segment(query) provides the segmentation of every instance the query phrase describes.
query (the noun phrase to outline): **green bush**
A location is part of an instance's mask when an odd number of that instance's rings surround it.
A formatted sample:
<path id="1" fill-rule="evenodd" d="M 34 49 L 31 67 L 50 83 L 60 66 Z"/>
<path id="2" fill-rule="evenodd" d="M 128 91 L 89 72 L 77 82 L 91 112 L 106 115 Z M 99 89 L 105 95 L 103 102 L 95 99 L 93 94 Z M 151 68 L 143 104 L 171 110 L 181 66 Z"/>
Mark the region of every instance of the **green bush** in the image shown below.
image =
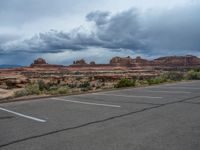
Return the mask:
<path id="1" fill-rule="evenodd" d="M 69 87 L 67 86 L 63 86 L 59 87 L 55 86 L 53 86 L 49 89 L 50 90 L 46 92 L 49 94 L 54 95 L 64 94 L 68 94 L 69 92 Z"/>
<path id="2" fill-rule="evenodd" d="M 85 82 L 81 84 L 78 86 L 81 88 L 86 88 L 90 87 L 90 83 L 89 82 Z"/>
<path id="3" fill-rule="evenodd" d="M 148 79 L 147 81 L 149 85 L 158 84 L 163 83 L 168 81 L 166 77 L 163 75 L 160 76 Z"/>
<path id="4" fill-rule="evenodd" d="M 137 86 L 148 85 L 149 84 L 147 80 L 143 79 L 140 79 L 135 81 L 135 86 Z"/>
<path id="5" fill-rule="evenodd" d="M 15 97 L 19 97 L 31 95 L 38 95 L 42 93 L 39 88 L 38 83 L 31 83 L 26 86 L 25 87 L 23 90 L 18 91 L 14 92 L 14 95 Z"/>
<path id="6" fill-rule="evenodd" d="M 121 78 L 115 86 L 116 88 L 127 87 L 135 86 L 135 80 L 131 80 L 126 78 L 122 78 L 122 80 Z"/>
<path id="7" fill-rule="evenodd" d="M 23 90 L 17 91 L 14 92 L 14 96 L 17 97 L 21 97 L 29 95 L 28 94 L 28 93 L 24 88 Z"/>
<path id="8" fill-rule="evenodd" d="M 180 81 L 184 79 L 184 73 L 180 72 L 168 72 L 170 73 L 166 73 L 165 75 L 168 80 L 175 81 Z"/>
<path id="9" fill-rule="evenodd" d="M 186 73 L 186 79 L 191 80 L 200 80 L 200 71 L 196 70 L 190 70 L 190 71 Z"/>
<path id="10" fill-rule="evenodd" d="M 63 86 L 61 88 L 60 86 L 57 90 L 59 95 L 60 94 L 67 94 L 69 92 L 69 88 L 67 86 Z"/>
<path id="11" fill-rule="evenodd" d="M 36 83 L 38 83 L 39 89 L 41 91 L 47 90 L 48 88 L 47 84 L 45 84 L 43 80 L 40 80 Z"/>
<path id="12" fill-rule="evenodd" d="M 41 93 L 38 83 L 32 83 L 28 84 L 25 88 L 26 92 L 27 90 L 28 95 L 37 95 L 41 94 Z"/>

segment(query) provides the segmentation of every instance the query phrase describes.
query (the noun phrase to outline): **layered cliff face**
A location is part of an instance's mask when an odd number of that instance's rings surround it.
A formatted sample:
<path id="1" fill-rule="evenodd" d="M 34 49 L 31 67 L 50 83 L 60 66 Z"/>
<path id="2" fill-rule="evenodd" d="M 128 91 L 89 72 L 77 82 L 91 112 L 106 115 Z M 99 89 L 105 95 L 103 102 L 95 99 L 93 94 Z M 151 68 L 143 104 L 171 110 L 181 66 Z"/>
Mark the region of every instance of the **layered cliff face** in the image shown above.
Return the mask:
<path id="1" fill-rule="evenodd" d="M 133 66 L 131 67 L 138 66 L 142 67 L 147 66 L 153 66 L 170 67 L 175 67 L 186 66 L 190 67 L 191 66 L 195 66 L 200 65 L 200 58 L 199 58 L 195 56 L 189 55 L 185 55 L 187 56 L 177 56 L 161 57 L 157 59 L 151 61 L 144 59 L 140 58 L 142 57 L 137 57 L 134 59 L 133 59 L 130 57 L 121 58 L 123 57 L 115 57 L 110 60 L 110 65 L 117 66 Z"/>
<path id="2" fill-rule="evenodd" d="M 140 58 L 142 57 L 137 57 L 134 59 L 133 59 L 129 56 L 124 58 L 119 57 L 115 57 L 110 60 L 110 65 L 117 66 L 126 66 L 135 67 L 142 66 L 140 67 L 145 66 L 150 66 L 151 64 L 151 62 L 145 59 Z"/>
<path id="3" fill-rule="evenodd" d="M 136 66 L 136 63 L 132 61 L 134 60 L 129 56 L 124 58 L 120 57 L 115 57 L 110 60 L 110 65 L 117 66 Z"/>
<path id="4" fill-rule="evenodd" d="M 199 58 L 195 56 L 189 55 L 185 55 L 187 56 L 177 56 L 161 57 L 159 58 L 154 60 L 153 62 L 153 66 L 167 66 L 172 67 L 187 66 L 195 66 L 200 65 L 200 58 Z"/>

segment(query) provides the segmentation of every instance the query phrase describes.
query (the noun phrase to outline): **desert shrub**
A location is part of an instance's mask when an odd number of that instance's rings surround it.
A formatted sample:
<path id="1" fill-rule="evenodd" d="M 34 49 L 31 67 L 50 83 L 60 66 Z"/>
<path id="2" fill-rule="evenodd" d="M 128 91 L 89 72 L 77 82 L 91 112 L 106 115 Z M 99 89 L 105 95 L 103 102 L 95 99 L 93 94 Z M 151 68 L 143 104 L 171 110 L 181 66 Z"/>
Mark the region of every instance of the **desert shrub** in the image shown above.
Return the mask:
<path id="1" fill-rule="evenodd" d="M 24 89 L 23 90 L 17 91 L 14 92 L 14 97 L 20 97 L 29 95 L 27 91 Z"/>
<path id="2" fill-rule="evenodd" d="M 57 86 L 54 86 L 50 87 L 49 91 L 47 91 L 48 94 L 55 95 L 64 94 L 68 94 L 69 92 L 69 87 L 67 86 L 59 86 L 61 87 Z"/>
<path id="3" fill-rule="evenodd" d="M 172 81 L 180 81 L 184 79 L 184 73 L 180 72 L 170 72 L 165 74 L 165 78 Z"/>
<path id="4" fill-rule="evenodd" d="M 149 84 L 147 80 L 143 79 L 140 79 L 135 81 L 135 86 L 137 86 L 148 85 Z"/>
<path id="5" fill-rule="evenodd" d="M 39 80 L 37 83 L 39 87 L 39 90 L 42 91 L 47 90 L 48 89 L 48 85 L 44 83 L 44 81 L 43 80 Z"/>
<path id="6" fill-rule="evenodd" d="M 167 82 L 167 78 L 163 75 L 155 77 L 154 77 L 147 80 L 147 81 L 149 85 L 158 84 L 162 83 Z"/>
<path id="7" fill-rule="evenodd" d="M 42 91 L 40 91 L 38 83 L 29 83 L 29 84 L 25 86 L 25 88 L 19 91 L 14 92 L 14 96 L 17 97 L 19 97 L 31 95 L 38 95 L 42 93 Z"/>
<path id="8" fill-rule="evenodd" d="M 80 88 L 85 88 L 90 87 L 90 83 L 89 82 L 85 82 L 79 85 Z"/>
<path id="9" fill-rule="evenodd" d="M 37 95 L 41 94 L 41 91 L 40 91 L 38 83 L 29 83 L 25 88 L 25 89 L 29 96 L 30 95 Z"/>
<path id="10" fill-rule="evenodd" d="M 74 72 L 75 75 L 79 75 L 82 74 L 78 71 Z"/>
<path id="11" fill-rule="evenodd" d="M 115 86 L 116 88 L 127 87 L 135 86 L 135 82 L 136 84 L 135 80 L 131 80 L 126 78 L 122 78 L 122 80 L 121 78 Z"/>
<path id="12" fill-rule="evenodd" d="M 87 81 L 79 85 L 79 88 L 81 88 L 81 91 L 87 91 L 92 90 L 92 85 L 89 85 L 91 84 Z"/>
<path id="13" fill-rule="evenodd" d="M 57 89 L 58 94 L 67 94 L 69 92 L 69 88 L 66 86 L 62 86 Z"/>
<path id="14" fill-rule="evenodd" d="M 86 91 L 92 90 L 92 88 L 91 87 L 87 87 L 85 88 L 81 88 L 81 91 L 85 92 Z"/>
<path id="15" fill-rule="evenodd" d="M 191 80 L 200 80 L 200 71 L 196 70 L 191 70 L 187 72 L 186 75 L 186 79 Z"/>

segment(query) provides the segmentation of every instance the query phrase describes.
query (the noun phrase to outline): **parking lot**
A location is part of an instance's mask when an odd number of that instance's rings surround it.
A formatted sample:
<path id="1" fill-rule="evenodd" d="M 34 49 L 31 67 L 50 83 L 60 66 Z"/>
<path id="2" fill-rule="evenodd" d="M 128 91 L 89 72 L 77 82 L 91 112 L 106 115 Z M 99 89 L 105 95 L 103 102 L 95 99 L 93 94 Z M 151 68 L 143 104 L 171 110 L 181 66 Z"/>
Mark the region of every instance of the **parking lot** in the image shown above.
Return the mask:
<path id="1" fill-rule="evenodd" d="M 57 149 L 82 150 L 158 150 L 200 150 L 200 81 L 192 81 L 190 82 L 184 82 L 145 87 L 136 88 L 120 89 L 112 91 L 93 93 L 78 95 L 48 98 L 0 104 L 0 149 L 5 150 L 21 150 L 25 149 L 32 150 L 53 150 Z"/>

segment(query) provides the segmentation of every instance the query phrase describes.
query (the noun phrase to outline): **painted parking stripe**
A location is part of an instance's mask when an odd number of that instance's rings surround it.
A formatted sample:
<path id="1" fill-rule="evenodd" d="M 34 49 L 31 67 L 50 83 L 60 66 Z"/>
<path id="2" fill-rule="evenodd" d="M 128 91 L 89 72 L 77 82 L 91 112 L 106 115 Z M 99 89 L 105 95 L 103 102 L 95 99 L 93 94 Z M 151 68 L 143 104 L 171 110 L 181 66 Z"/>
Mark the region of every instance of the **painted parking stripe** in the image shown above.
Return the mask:
<path id="1" fill-rule="evenodd" d="M 0 110 L 10 113 L 14 114 L 15 115 L 29 119 L 40 122 L 44 122 L 43 123 L 47 121 L 45 120 L 33 117 L 26 115 L 16 112 L 10 110 L 0 107 Z"/>
<path id="2" fill-rule="evenodd" d="M 157 90 L 159 91 L 155 90 L 148 90 L 145 92 L 150 92 L 154 93 L 152 92 L 159 93 L 181 93 L 190 94 L 192 92 L 180 91 L 167 91 Z"/>
<path id="3" fill-rule="evenodd" d="M 84 102 L 82 101 L 70 100 L 58 98 L 51 98 L 51 99 L 63 101 L 74 103 L 82 104 L 89 105 L 94 105 L 101 106 L 110 107 L 114 107 L 118 108 L 122 106 L 114 105 L 106 104 L 98 103 Z"/>
<path id="4" fill-rule="evenodd" d="M 148 98 L 157 99 L 161 99 L 164 97 L 157 97 L 147 96 L 143 96 L 129 95 L 125 95 L 117 94 L 113 94 L 99 93 L 92 93 L 95 95 L 101 95 L 114 96 L 124 97 L 128 97 L 131 98 L 129 97 L 143 98 Z"/>

